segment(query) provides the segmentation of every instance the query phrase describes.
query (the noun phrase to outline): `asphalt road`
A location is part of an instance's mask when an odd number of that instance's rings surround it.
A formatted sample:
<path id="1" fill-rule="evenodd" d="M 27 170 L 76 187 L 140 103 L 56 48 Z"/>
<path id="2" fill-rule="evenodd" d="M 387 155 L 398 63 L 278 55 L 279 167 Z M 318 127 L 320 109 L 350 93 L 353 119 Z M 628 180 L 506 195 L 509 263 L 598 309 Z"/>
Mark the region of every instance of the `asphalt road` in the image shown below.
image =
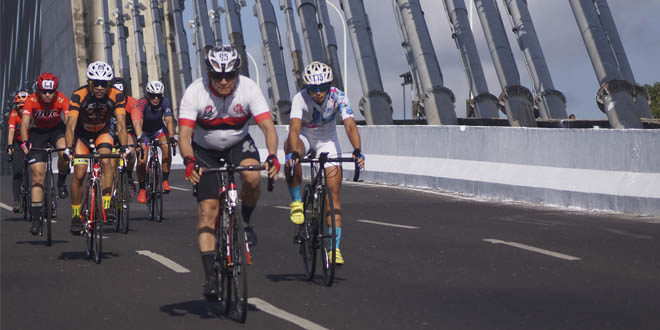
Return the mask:
<path id="1" fill-rule="evenodd" d="M 68 200 L 59 200 L 59 220 L 54 226 L 54 245 L 46 248 L 42 238 L 31 236 L 22 218 L 1 207 L 1 329 L 296 329 L 522 329 L 660 329 L 660 219 L 584 213 L 473 201 L 434 193 L 363 184 L 345 184 L 342 191 L 345 220 L 341 250 L 347 263 L 339 269 L 333 287 L 303 280 L 303 266 L 293 241 L 293 226 L 288 219 L 288 194 L 282 179 L 273 194 L 264 191 L 253 219 L 260 242 L 253 250 L 254 263 L 248 272 L 250 307 L 246 325 L 220 315 L 215 305 L 206 303 L 201 296 L 203 274 L 196 239 L 196 205 L 189 191 L 175 190 L 165 197 L 165 220 L 161 223 L 145 221 L 146 206 L 132 203 L 131 231 L 126 236 L 106 229 L 103 260 L 100 265 L 85 259 L 83 239 L 68 233 L 70 209 Z M 0 202 L 11 204 L 10 179 L 2 176 Z M 189 189 L 178 170 L 171 175 L 172 186 Z M 149 257 L 156 254 L 172 261 L 163 263 Z"/>

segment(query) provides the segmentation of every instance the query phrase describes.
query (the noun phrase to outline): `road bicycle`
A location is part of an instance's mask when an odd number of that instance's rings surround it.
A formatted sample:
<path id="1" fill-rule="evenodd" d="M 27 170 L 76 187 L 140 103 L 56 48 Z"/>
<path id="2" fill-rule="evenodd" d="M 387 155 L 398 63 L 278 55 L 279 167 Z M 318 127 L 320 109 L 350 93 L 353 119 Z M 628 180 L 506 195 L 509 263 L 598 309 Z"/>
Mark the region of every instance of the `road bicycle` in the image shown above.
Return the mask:
<path id="1" fill-rule="evenodd" d="M 46 169 L 43 190 L 43 203 L 41 215 L 41 218 L 43 222 L 39 235 L 44 237 L 44 227 L 46 230 L 46 245 L 51 247 L 52 241 L 52 221 L 57 215 L 57 198 L 52 169 L 52 153 L 55 152 L 63 151 L 67 148 L 54 148 L 49 145 L 45 148 L 31 148 L 29 152 L 43 152 L 47 154 L 46 161 Z M 24 176 L 28 176 L 28 172 L 25 172 Z"/>
<path id="2" fill-rule="evenodd" d="M 130 201 L 131 199 L 129 191 L 128 174 L 129 169 L 127 168 L 128 160 L 126 157 L 122 156 L 119 160 L 115 176 L 114 174 L 112 196 L 110 209 L 114 215 L 114 231 L 127 234 L 129 230 L 130 214 Z M 132 145 L 127 145 L 127 147 L 139 147 L 134 144 Z M 119 146 L 115 146 L 115 149 L 119 149 Z M 141 154 L 142 150 L 143 149 L 139 149 Z"/>
<path id="3" fill-rule="evenodd" d="M 320 267 L 323 273 L 322 282 L 327 286 L 331 286 L 334 280 L 335 271 L 336 253 L 329 255 L 329 251 L 334 250 L 336 243 L 336 235 L 335 212 L 332 194 L 327 187 L 325 164 L 330 163 L 351 162 L 355 163 L 353 182 L 357 182 L 360 174 L 360 169 L 355 159 L 349 157 L 343 158 L 328 158 L 328 152 L 321 153 L 317 159 L 314 152 L 310 152 L 305 158 L 300 159 L 300 163 L 309 163 L 311 181 L 304 186 L 303 194 L 304 222 L 297 226 L 294 239 L 295 243 L 299 244 L 299 252 L 302 257 L 306 280 L 312 280 L 315 274 L 318 250 L 321 263 Z"/>
<path id="4" fill-rule="evenodd" d="M 235 180 L 235 173 L 243 171 L 259 171 L 267 169 L 263 165 L 237 166 L 227 163 L 224 159 L 220 159 L 221 167 L 213 168 L 201 168 L 204 173 L 217 173 L 220 179 L 220 192 L 218 198 L 220 202 L 219 212 L 216 218 L 215 229 L 216 240 L 215 253 L 215 264 L 214 269 L 218 279 L 221 308 L 224 314 L 228 314 L 232 306 L 236 311 L 238 319 L 241 323 L 245 322 L 247 314 L 247 268 L 252 262 L 246 235 L 244 230 L 245 226 L 240 212 L 237 186 Z M 273 191 L 273 180 L 268 178 L 268 191 Z M 198 193 L 195 185 L 193 194 Z M 200 167 L 196 164 L 195 168 L 198 172 Z"/>
<path id="5" fill-rule="evenodd" d="M 73 155 L 73 158 L 85 159 L 89 159 L 86 189 L 81 208 L 82 235 L 85 240 L 86 248 L 86 255 L 88 259 L 93 258 L 98 265 L 101 261 L 102 255 L 103 225 L 108 221 L 103 207 L 101 183 L 101 159 L 110 158 L 120 158 L 123 156 L 116 154 L 99 154 L 94 144 L 90 140 L 90 154 L 82 155 Z"/>
<path id="6" fill-rule="evenodd" d="M 163 218 L 163 197 L 162 174 L 162 169 L 159 157 L 158 148 L 162 142 L 156 139 L 152 139 L 149 146 L 149 156 L 146 167 L 146 203 L 148 210 L 149 220 L 161 222 Z M 173 152 L 173 155 L 176 155 L 176 148 L 172 148 Z M 171 142 L 166 142 L 172 146 L 175 145 Z"/>

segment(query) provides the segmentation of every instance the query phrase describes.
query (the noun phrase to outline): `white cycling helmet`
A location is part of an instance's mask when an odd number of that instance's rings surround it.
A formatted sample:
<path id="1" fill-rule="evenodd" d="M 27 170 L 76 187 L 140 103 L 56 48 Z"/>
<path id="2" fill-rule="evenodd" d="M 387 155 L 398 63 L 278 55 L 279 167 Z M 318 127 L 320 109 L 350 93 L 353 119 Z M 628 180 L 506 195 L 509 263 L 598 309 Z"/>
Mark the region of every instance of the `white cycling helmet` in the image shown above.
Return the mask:
<path id="1" fill-rule="evenodd" d="M 206 62 L 208 70 L 218 73 L 232 73 L 240 70 L 241 62 L 240 56 L 235 48 L 229 45 L 223 45 L 212 48 L 208 52 L 206 58 Z"/>
<path id="2" fill-rule="evenodd" d="M 91 80 L 95 80 L 110 81 L 112 80 L 114 76 L 112 67 L 108 64 L 101 61 L 97 61 L 90 64 L 87 69 L 87 78 Z"/>
<path id="3" fill-rule="evenodd" d="M 333 80 L 333 73 L 331 67 L 324 63 L 318 61 L 314 61 L 306 66 L 304 72 L 303 76 L 303 80 L 306 85 L 320 85 L 332 82 Z"/>
<path id="4" fill-rule="evenodd" d="M 157 94 L 161 95 L 164 94 L 164 86 L 162 82 L 158 81 L 151 81 L 149 82 L 148 82 L 145 89 L 147 93 L 152 94 Z"/>

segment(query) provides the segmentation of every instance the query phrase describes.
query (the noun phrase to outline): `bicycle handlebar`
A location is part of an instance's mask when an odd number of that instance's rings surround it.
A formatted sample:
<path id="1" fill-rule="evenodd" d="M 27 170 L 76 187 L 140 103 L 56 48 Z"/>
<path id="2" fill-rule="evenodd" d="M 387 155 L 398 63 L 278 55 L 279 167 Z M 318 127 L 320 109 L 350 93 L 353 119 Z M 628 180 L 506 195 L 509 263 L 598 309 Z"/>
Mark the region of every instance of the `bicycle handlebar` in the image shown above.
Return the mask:
<path id="1" fill-rule="evenodd" d="M 322 153 L 318 158 L 307 158 L 299 159 L 299 163 L 330 163 L 353 162 L 355 165 L 354 173 L 353 182 L 357 182 L 359 180 L 360 172 L 360 168 L 357 162 L 357 159 L 350 157 L 328 158 L 329 157 L 322 155 L 326 153 Z"/>
<path id="2" fill-rule="evenodd" d="M 121 158 L 122 156 L 118 154 L 89 154 L 81 155 L 76 154 L 72 155 L 72 158 L 77 158 L 92 159 L 96 159 L 115 158 Z"/>
<path id="3" fill-rule="evenodd" d="M 198 173 L 201 168 L 202 172 L 213 173 L 232 172 L 251 171 L 259 171 L 266 170 L 266 166 L 262 165 L 234 166 L 227 166 L 211 168 L 203 167 L 199 166 L 199 164 L 195 164 L 195 171 Z M 272 193 L 274 180 L 268 176 L 268 191 Z M 193 187 L 193 195 L 196 196 L 197 194 L 197 183 Z"/>
<path id="4" fill-rule="evenodd" d="M 34 147 L 29 149 L 32 151 L 33 149 L 34 151 L 45 152 L 49 153 L 63 151 L 67 149 L 65 148 L 40 148 Z"/>

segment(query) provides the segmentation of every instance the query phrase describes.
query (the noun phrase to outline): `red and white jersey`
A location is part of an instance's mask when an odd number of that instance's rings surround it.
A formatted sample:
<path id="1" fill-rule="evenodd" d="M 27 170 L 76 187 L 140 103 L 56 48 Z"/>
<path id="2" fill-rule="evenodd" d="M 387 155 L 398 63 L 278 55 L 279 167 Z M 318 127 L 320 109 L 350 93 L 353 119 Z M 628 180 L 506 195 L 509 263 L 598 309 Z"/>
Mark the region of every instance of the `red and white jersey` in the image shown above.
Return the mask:
<path id="1" fill-rule="evenodd" d="M 22 115 L 31 115 L 33 123 L 38 129 L 45 130 L 51 129 L 61 124 L 63 117 L 67 116 L 69 111 L 69 100 L 65 95 L 58 91 L 56 97 L 52 100 L 50 104 L 46 104 L 39 99 L 38 93 L 31 94 L 23 105 Z"/>
<path id="2" fill-rule="evenodd" d="M 207 78 L 200 78 L 194 81 L 186 90 L 180 103 L 179 116 L 179 125 L 183 126 L 194 127 L 193 142 L 206 149 L 219 150 L 224 150 L 231 147 L 248 135 L 248 121 L 253 115 L 257 123 L 268 119 L 272 120 L 268 105 L 258 85 L 248 77 L 240 75 L 232 94 L 226 97 L 219 96 L 211 86 Z"/>

